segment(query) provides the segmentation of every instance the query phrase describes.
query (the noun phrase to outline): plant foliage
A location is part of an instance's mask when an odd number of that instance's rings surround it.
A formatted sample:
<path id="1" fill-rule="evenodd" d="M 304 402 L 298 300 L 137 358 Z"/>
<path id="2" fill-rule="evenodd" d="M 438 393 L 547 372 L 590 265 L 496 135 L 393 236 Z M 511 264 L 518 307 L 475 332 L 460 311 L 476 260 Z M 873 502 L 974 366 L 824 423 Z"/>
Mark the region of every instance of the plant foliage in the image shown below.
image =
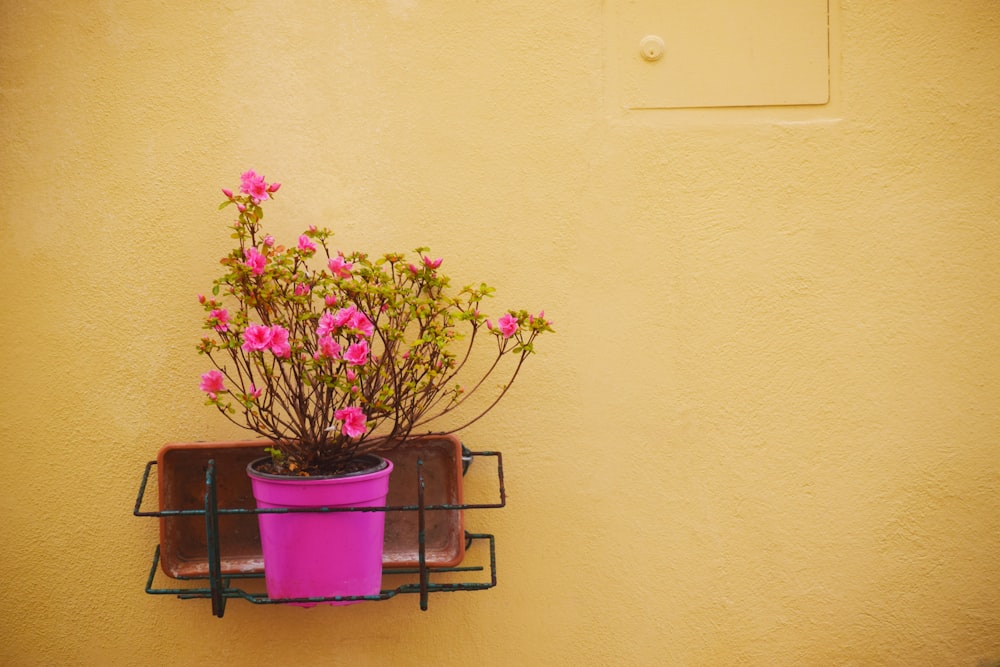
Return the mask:
<path id="1" fill-rule="evenodd" d="M 509 389 L 540 334 L 553 330 L 542 312 L 535 316 L 523 310 L 508 310 L 493 323 L 480 309 L 480 303 L 494 292 L 486 283 L 452 290 L 449 278 L 439 270 L 443 260 L 430 258 L 427 248 L 418 248 L 414 259 L 402 253 L 387 253 L 374 259 L 362 252 L 330 252 L 331 230 L 309 227 L 292 246 L 283 246 L 263 230 L 264 205 L 280 188 L 250 170 L 242 175 L 240 193 L 223 189 L 226 199 L 219 208 L 235 207 L 238 217 L 231 227 L 235 246 L 221 261 L 223 273 L 213 284 L 210 297 L 198 297 L 207 315 L 203 326 L 210 332 L 197 347 L 215 366 L 200 378 L 208 403 L 235 423 L 274 441 L 270 450 L 275 467 L 287 474 L 327 474 L 343 469 L 353 459 L 401 441 L 417 429 L 460 408 L 484 388 L 502 365 L 506 379 L 490 402 L 450 433 L 470 425 L 495 406 Z M 495 347 L 492 363 L 471 383 L 461 381 L 472 351 L 485 344 Z"/>

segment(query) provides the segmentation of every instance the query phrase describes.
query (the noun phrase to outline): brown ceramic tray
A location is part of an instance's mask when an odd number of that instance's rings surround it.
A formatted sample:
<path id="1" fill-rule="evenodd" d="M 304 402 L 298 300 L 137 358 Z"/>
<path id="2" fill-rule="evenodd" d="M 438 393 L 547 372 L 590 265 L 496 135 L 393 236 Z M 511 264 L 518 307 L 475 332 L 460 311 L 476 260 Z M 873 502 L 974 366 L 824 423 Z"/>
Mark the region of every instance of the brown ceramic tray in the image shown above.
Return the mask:
<path id="1" fill-rule="evenodd" d="M 266 455 L 264 440 L 204 443 L 175 443 L 166 445 L 158 452 L 157 465 L 160 510 L 204 510 L 205 473 L 209 459 L 215 460 L 218 507 L 222 509 L 254 509 L 255 504 L 245 468 L 249 462 Z M 409 439 L 406 444 L 383 455 L 394 463 L 387 502 L 388 506 L 417 505 L 417 458 L 422 459 L 425 484 L 425 505 L 462 505 L 462 445 L 455 436 L 428 435 Z M 160 543 L 161 565 L 165 575 L 176 578 L 208 576 L 208 565 L 204 515 L 160 517 Z M 222 574 L 259 573 L 264 569 L 256 514 L 220 514 L 219 523 Z M 461 562 L 466 552 L 462 510 L 432 510 L 425 512 L 425 558 L 429 567 L 451 567 Z M 418 513 L 414 511 L 388 511 L 386 517 L 383 564 L 387 568 L 418 567 Z"/>

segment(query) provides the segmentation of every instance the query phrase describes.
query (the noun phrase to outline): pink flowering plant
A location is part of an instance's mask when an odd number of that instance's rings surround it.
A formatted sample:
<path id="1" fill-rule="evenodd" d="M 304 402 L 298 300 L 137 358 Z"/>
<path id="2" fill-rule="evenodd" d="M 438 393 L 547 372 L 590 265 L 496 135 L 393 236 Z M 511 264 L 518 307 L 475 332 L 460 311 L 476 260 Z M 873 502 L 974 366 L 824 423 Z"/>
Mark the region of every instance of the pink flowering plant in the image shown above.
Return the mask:
<path id="1" fill-rule="evenodd" d="M 304 475 L 330 474 L 346 470 L 357 457 L 397 444 L 433 420 L 452 413 L 490 385 L 498 389 L 451 433 L 476 421 L 500 402 L 533 349 L 536 336 L 553 329 L 542 312 L 535 316 L 523 310 L 508 310 L 492 322 L 480 309 L 480 303 L 494 291 L 487 284 L 451 291 L 449 278 L 439 270 L 443 259 L 434 259 L 420 247 L 414 260 L 401 253 L 389 253 L 374 259 L 362 252 L 330 252 L 331 230 L 309 226 L 292 245 L 284 246 L 262 230 L 263 206 L 281 187 L 250 170 L 242 174 L 239 192 L 222 189 L 226 199 L 219 208 L 234 206 L 239 218 L 231 225 L 235 248 L 221 260 L 223 275 L 214 281 L 211 297 L 198 297 L 206 313 L 204 328 L 209 331 L 197 348 L 215 367 L 202 375 L 200 386 L 210 404 L 233 422 L 271 440 L 272 473 Z M 472 383 L 461 381 L 462 370 L 478 364 L 467 364 L 478 341 L 492 345 L 491 361 Z M 498 384 L 486 384 L 499 371 L 507 379 Z"/>

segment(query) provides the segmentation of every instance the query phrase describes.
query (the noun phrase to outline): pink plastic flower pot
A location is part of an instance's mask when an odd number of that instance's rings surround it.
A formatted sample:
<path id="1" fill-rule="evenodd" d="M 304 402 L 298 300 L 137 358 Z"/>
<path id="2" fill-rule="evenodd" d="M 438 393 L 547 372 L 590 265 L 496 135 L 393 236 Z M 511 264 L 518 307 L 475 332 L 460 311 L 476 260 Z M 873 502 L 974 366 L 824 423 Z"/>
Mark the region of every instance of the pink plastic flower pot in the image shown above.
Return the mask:
<path id="1" fill-rule="evenodd" d="M 262 513 L 258 515 L 267 592 L 270 598 L 292 598 L 379 595 L 381 585 L 385 511 L 346 511 L 340 512 Z M 256 472 L 254 462 L 246 466 L 258 508 L 352 508 L 385 507 L 392 462 L 373 456 L 379 466 L 376 470 L 331 477 L 287 477 Z M 348 602 L 328 602 L 333 605 L 352 604 Z M 313 607 L 315 603 L 294 603 Z"/>

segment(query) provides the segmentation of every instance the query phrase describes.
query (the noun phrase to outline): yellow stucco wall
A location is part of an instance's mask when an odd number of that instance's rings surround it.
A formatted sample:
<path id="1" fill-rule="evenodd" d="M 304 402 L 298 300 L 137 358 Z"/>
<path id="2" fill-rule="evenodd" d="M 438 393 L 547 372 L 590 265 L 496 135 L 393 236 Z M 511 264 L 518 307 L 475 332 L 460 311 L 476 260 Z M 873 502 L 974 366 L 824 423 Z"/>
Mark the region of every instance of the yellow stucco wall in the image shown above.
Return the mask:
<path id="1" fill-rule="evenodd" d="M 1000 66 L 1000 12 L 992 0 L 842 1 L 832 8 L 831 104 L 808 108 L 623 111 L 615 14 L 632 6 L 622 2 L 124 2 L 0 1 L 0 217 L 3 347 L 0 491 L 0 664 L 293 664 L 441 665 L 973 665 L 1000 661 L 1000 360 Z M 494 591 L 435 596 L 423 614 L 412 595 L 384 603 L 308 610 L 231 603 L 223 620 L 211 617 L 209 603 L 143 594 L 157 525 L 129 514 L 142 466 L 164 442 L 243 436 L 200 404 L 199 311 L 193 295 L 206 290 L 224 249 L 217 190 L 249 166 L 286 185 L 268 215 L 287 235 L 309 224 L 329 224 L 343 247 L 376 250 L 431 245 L 458 281 L 487 279 L 498 288 L 497 306 L 543 307 L 558 325 L 504 406 L 463 435 L 471 445 L 505 452 L 510 504 L 504 511 L 470 517 L 470 527 L 497 534 L 500 584 Z"/>

